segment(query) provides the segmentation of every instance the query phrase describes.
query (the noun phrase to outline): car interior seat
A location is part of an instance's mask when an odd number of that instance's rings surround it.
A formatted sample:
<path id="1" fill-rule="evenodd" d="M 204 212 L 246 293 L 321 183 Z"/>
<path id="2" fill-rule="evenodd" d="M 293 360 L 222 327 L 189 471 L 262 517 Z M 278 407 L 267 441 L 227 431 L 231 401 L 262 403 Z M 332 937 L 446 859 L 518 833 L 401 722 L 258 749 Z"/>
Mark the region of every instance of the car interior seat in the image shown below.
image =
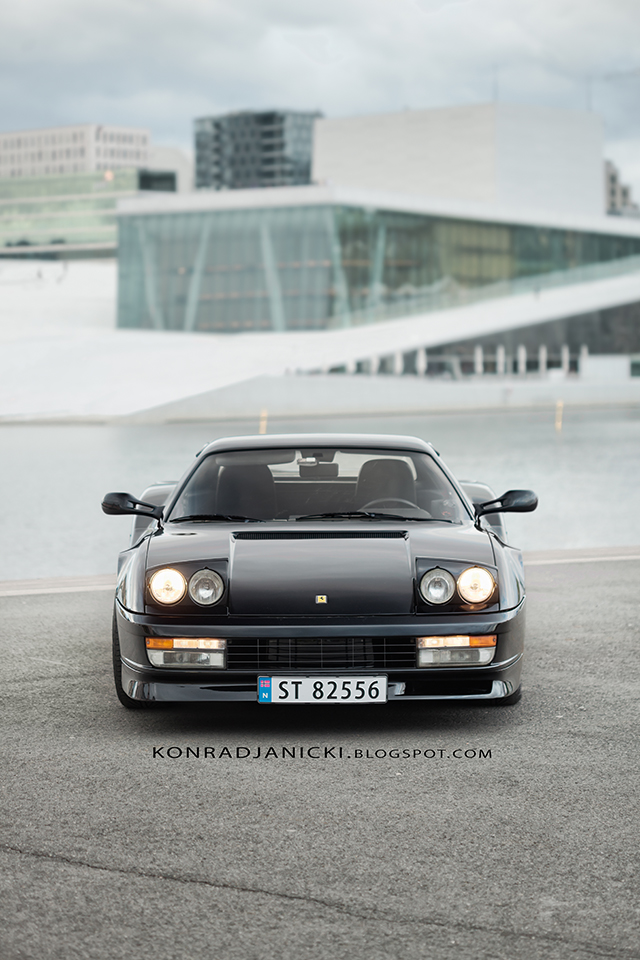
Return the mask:
<path id="1" fill-rule="evenodd" d="M 375 501 L 401 499 L 415 504 L 416 500 L 415 483 L 412 472 L 408 464 L 402 460 L 388 459 L 375 459 L 367 461 L 362 465 L 358 478 L 356 492 L 356 503 L 358 508 Z"/>
<path id="2" fill-rule="evenodd" d="M 267 520 L 274 518 L 276 511 L 275 485 L 271 471 L 266 464 L 222 466 L 219 473 L 217 489 L 217 513 L 225 515 L 235 515 Z"/>

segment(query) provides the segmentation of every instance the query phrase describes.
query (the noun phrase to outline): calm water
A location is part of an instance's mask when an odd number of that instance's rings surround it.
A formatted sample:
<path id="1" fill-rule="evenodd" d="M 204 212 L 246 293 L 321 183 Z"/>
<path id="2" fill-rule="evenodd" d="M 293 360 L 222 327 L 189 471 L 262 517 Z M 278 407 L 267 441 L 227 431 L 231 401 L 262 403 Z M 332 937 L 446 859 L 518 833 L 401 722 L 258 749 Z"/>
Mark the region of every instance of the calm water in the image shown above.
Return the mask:
<path id="1" fill-rule="evenodd" d="M 499 494 L 510 488 L 533 488 L 541 502 L 537 513 L 507 518 L 511 541 L 527 550 L 598 546 L 640 545 L 640 518 L 635 499 L 640 475 L 640 410 L 570 410 L 565 410 L 562 432 L 555 431 L 553 411 L 280 421 L 269 424 L 269 434 L 303 431 L 326 431 L 409 434 L 430 440 L 459 478 L 487 481 Z M 130 519 L 105 517 L 99 508 L 103 493 L 114 489 L 139 494 L 152 481 L 177 479 L 204 443 L 219 436 L 257 433 L 257 421 L 225 423 L 160 426 L 0 426 L 0 492 L 4 509 L 0 580 L 107 573 L 115 569 L 116 554 L 128 541 Z"/>

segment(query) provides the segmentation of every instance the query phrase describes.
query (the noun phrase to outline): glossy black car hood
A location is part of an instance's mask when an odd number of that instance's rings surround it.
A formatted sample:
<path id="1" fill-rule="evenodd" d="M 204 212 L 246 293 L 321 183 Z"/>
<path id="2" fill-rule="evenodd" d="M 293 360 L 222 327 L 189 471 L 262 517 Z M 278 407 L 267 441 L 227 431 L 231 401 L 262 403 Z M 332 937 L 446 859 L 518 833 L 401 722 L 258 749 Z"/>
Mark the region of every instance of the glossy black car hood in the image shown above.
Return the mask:
<path id="1" fill-rule="evenodd" d="M 404 535 L 368 538 L 335 536 L 319 539 L 311 534 L 308 539 L 235 539 L 231 560 L 229 604 L 231 613 L 258 614 L 265 612 L 308 615 L 321 614 L 404 614 L 411 608 L 412 594 L 411 562 L 407 541 Z"/>
<path id="2" fill-rule="evenodd" d="M 247 525 L 242 529 L 224 524 L 195 524 L 174 529 L 170 526 L 150 539 L 147 565 L 153 567 L 196 561 L 206 564 L 229 559 L 228 601 L 230 613 L 246 615 L 290 614 L 319 615 L 406 614 L 411 610 L 417 557 L 436 561 L 457 560 L 473 563 L 494 564 L 493 552 L 489 537 L 469 524 L 463 526 L 439 524 L 341 523 L 326 522 L 306 525 L 276 524 Z"/>

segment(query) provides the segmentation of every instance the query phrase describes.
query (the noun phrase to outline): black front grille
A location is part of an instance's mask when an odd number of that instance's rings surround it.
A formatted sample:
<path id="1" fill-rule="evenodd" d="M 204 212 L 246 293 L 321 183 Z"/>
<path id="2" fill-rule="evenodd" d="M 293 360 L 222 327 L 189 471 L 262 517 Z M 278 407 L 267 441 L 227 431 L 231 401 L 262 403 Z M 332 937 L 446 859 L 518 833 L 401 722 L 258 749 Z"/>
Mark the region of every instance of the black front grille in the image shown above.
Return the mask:
<path id="1" fill-rule="evenodd" d="M 371 670 L 407 669 L 416 667 L 416 651 L 415 640 L 410 638 L 330 638 L 261 639 L 232 639 L 228 641 L 227 670 L 267 671 L 280 670 L 294 671 Z"/>

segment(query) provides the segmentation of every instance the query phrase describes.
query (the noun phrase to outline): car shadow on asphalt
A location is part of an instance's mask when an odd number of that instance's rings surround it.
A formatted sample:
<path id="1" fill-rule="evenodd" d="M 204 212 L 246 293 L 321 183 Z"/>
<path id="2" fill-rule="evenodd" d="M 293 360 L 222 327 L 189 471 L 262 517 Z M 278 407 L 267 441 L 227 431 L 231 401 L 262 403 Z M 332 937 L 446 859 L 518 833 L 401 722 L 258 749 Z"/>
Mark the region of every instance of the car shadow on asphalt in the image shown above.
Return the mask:
<path id="1" fill-rule="evenodd" d="M 217 735 L 268 738 L 276 736 L 284 738 L 354 736 L 425 732 L 463 732 L 468 734 L 497 729 L 518 723 L 523 715 L 524 703 L 503 707 L 488 703 L 465 705 L 414 701 L 410 703 L 380 705 L 343 705 L 327 709 L 327 705 L 302 705 L 292 708 L 281 705 L 261 705 L 249 702 L 201 704 L 171 704 L 155 705 L 148 711 L 136 711 L 129 714 L 127 726 L 151 731 L 155 734 L 188 736 L 204 733 Z"/>

